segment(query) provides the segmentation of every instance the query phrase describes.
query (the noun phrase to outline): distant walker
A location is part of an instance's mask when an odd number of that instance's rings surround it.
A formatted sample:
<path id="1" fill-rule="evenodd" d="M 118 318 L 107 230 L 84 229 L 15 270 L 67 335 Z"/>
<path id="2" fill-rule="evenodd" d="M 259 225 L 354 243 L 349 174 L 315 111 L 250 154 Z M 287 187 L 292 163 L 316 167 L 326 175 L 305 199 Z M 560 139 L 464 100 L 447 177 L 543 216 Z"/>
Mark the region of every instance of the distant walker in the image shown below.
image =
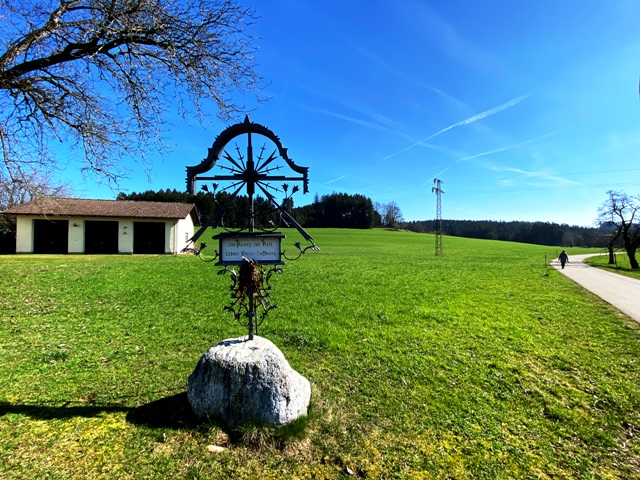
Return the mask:
<path id="1" fill-rule="evenodd" d="M 569 259 L 567 254 L 565 250 L 563 250 L 559 256 L 558 259 L 560 261 L 562 269 L 564 269 L 567 262 L 569 262 Z"/>

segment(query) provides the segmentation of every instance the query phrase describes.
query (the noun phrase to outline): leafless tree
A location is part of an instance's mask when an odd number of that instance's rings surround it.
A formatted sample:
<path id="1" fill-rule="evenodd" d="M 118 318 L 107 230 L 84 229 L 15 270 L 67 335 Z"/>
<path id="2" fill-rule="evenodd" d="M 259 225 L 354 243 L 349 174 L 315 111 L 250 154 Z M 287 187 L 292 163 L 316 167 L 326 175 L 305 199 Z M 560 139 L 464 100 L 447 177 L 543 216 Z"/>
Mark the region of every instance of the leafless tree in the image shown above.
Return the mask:
<path id="1" fill-rule="evenodd" d="M 61 161 L 55 157 L 55 144 L 61 142 L 82 160 L 82 170 L 97 173 L 103 180 L 116 181 L 126 173 L 130 158 L 146 164 L 150 152 L 163 151 L 164 114 L 168 108 L 175 108 L 184 119 L 205 120 L 207 105 L 215 104 L 214 113 L 223 120 L 236 117 L 244 110 L 245 94 L 260 102 L 262 81 L 256 71 L 254 39 L 247 29 L 256 19 L 254 11 L 239 5 L 236 0 L 0 0 L 0 144 L 2 156 L 0 178 L 14 179 L 37 172 L 49 174 Z"/>
<path id="2" fill-rule="evenodd" d="M 60 185 L 52 186 L 47 179 L 42 179 L 36 173 L 31 175 L 18 181 L 10 182 L 0 182 L 0 211 L 43 197 L 54 198 L 66 197 L 70 195 L 70 191 L 67 185 Z"/>
<path id="3" fill-rule="evenodd" d="M 53 185 L 48 178 L 43 178 L 34 172 L 27 174 L 21 173 L 20 178 L 8 179 L 0 179 L 0 212 L 17 205 L 41 198 L 53 198 L 66 197 L 70 196 L 70 191 L 67 185 L 63 184 Z M 0 236 L 10 234 L 15 234 L 15 217 L 13 216 L 0 214 Z"/>
<path id="4" fill-rule="evenodd" d="M 607 191 L 608 198 L 599 209 L 598 214 L 598 221 L 601 225 L 606 224 L 615 227 L 616 231 L 614 235 L 614 239 L 621 238 L 632 269 L 639 269 L 640 267 L 635 256 L 636 251 L 640 244 L 640 195 L 632 196 L 622 192 Z"/>
<path id="5" fill-rule="evenodd" d="M 397 229 L 401 227 L 404 220 L 402 213 L 400 208 L 395 201 L 393 201 L 387 204 L 381 204 L 377 202 L 374 205 L 374 210 L 379 214 L 382 226 L 389 228 L 393 228 Z"/>

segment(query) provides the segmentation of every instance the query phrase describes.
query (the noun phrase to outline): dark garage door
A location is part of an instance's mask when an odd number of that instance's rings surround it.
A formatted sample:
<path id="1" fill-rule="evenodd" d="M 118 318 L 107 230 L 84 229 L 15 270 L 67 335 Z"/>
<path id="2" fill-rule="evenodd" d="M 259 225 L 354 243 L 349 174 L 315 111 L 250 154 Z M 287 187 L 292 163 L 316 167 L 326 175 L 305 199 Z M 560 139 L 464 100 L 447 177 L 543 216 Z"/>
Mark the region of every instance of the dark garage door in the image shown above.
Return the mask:
<path id="1" fill-rule="evenodd" d="M 134 222 L 134 254 L 165 254 L 165 223 L 153 222 Z"/>
<path id="2" fill-rule="evenodd" d="M 34 220 L 34 253 L 41 254 L 64 254 L 68 253 L 68 228 L 69 230 L 68 220 Z"/>
<path id="3" fill-rule="evenodd" d="M 85 254 L 118 254 L 118 229 L 119 223 L 116 221 L 85 221 Z"/>

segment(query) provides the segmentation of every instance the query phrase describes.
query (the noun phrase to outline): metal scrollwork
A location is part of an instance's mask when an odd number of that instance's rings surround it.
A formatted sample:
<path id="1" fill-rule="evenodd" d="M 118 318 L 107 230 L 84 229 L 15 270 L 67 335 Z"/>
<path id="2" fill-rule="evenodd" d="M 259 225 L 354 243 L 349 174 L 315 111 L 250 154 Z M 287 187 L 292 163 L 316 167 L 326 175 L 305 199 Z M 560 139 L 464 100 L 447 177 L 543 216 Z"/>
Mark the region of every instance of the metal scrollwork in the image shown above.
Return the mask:
<path id="1" fill-rule="evenodd" d="M 207 262 L 211 262 L 215 261 L 218 257 L 218 252 L 214 250 L 214 256 L 211 258 L 206 258 L 202 255 L 202 251 L 207 247 L 206 243 L 201 242 L 199 248 L 189 247 L 189 246 L 183 249 L 182 252 L 188 254 L 192 254 L 198 256 L 202 261 Z"/>
<path id="2" fill-rule="evenodd" d="M 244 257 L 238 273 L 233 269 L 226 268 L 217 273 L 222 274 L 229 272 L 233 283 L 230 287 L 232 300 L 231 304 L 224 307 L 223 310 L 233 313 L 235 319 L 241 325 L 249 328 L 249 340 L 253 339 L 253 333 L 258 334 L 258 328 L 263 322 L 268 312 L 279 307 L 271 303 L 269 291 L 272 287 L 268 284 L 273 273 L 281 274 L 283 269 L 274 267 L 267 270 L 257 262 Z"/>
<path id="3" fill-rule="evenodd" d="M 286 255 L 286 250 L 283 250 L 282 255 L 282 256 L 288 260 L 293 261 L 294 261 L 300 258 L 306 251 L 310 249 L 313 250 L 317 251 L 320 249 L 314 244 L 315 245 L 310 245 L 303 248 L 302 247 L 300 242 L 295 242 L 293 247 L 297 248 L 298 252 L 297 251 L 297 256 L 291 258 Z"/>

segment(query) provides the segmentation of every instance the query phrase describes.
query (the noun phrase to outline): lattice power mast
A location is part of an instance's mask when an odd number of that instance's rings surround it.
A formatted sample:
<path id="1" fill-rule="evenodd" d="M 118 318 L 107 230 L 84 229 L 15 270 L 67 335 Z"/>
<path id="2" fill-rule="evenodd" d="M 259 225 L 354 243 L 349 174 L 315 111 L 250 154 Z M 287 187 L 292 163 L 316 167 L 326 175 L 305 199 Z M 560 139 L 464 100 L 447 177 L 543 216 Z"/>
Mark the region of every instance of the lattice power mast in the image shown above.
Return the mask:
<path id="1" fill-rule="evenodd" d="M 437 201 L 436 208 L 436 219 L 437 227 L 436 231 L 435 250 L 435 256 L 443 256 L 442 228 L 441 198 L 441 194 L 445 193 L 441 188 L 442 183 L 443 183 L 440 179 L 434 178 L 434 182 L 435 186 L 432 189 L 432 193 L 436 194 Z"/>

